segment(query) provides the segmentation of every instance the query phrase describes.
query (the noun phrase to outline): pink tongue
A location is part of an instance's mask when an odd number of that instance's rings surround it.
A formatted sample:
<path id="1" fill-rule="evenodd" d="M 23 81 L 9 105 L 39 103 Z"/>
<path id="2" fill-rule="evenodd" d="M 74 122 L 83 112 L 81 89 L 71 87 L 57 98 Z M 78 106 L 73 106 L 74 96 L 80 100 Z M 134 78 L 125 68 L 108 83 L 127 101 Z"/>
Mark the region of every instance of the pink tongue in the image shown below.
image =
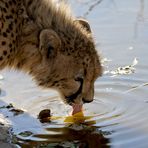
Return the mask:
<path id="1" fill-rule="evenodd" d="M 82 108 L 83 104 L 73 104 L 72 107 L 73 108 L 72 115 L 73 115 L 79 112 L 82 112 Z"/>

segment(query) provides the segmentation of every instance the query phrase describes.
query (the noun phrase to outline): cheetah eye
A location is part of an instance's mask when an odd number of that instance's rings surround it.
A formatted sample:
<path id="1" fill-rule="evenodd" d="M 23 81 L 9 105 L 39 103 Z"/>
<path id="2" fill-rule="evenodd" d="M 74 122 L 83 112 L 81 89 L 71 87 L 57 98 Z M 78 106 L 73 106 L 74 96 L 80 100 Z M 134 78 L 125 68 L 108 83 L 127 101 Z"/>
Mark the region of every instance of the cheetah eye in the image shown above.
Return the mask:
<path id="1" fill-rule="evenodd" d="M 79 82 L 83 81 L 84 77 L 83 71 L 82 70 L 80 71 L 79 72 L 75 77 L 75 81 L 79 81 Z"/>
<path id="2" fill-rule="evenodd" d="M 81 77 L 77 77 L 76 76 L 75 81 L 83 82 L 83 78 Z"/>

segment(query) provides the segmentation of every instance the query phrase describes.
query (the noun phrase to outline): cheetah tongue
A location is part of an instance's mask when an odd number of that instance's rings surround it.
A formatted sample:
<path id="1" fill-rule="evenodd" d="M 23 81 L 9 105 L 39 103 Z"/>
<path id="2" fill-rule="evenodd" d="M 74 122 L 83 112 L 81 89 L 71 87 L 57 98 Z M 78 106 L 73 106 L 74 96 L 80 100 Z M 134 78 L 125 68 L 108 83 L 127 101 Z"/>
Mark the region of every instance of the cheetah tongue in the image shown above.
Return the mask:
<path id="1" fill-rule="evenodd" d="M 77 113 L 82 112 L 82 108 L 83 104 L 72 104 L 72 110 L 73 108 L 72 112 L 72 115 L 75 115 Z"/>

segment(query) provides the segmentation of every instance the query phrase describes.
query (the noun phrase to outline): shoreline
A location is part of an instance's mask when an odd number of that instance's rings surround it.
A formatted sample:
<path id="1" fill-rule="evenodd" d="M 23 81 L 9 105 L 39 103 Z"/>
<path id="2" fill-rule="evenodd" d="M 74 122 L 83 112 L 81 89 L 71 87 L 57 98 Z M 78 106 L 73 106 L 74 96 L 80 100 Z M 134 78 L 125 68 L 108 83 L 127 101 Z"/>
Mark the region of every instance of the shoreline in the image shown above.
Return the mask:
<path id="1" fill-rule="evenodd" d="M 0 148 L 19 148 L 14 144 L 12 143 L 13 135 L 11 132 L 11 126 L 10 121 L 3 115 L 3 111 L 2 113 L 0 109 Z"/>
<path id="2" fill-rule="evenodd" d="M 17 146 L 15 146 L 15 145 L 11 143 L 12 139 L 12 134 L 11 136 L 10 129 L 11 127 L 4 123 L 1 123 L 1 116 L 0 119 L 0 148 L 17 148 Z"/>

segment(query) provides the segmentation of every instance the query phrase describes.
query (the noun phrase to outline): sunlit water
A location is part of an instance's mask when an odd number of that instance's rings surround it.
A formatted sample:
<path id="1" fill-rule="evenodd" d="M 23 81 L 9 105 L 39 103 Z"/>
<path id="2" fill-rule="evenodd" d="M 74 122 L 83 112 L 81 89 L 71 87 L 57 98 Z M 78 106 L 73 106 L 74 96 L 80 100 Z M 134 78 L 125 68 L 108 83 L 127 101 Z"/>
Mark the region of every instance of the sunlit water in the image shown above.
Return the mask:
<path id="1" fill-rule="evenodd" d="M 103 57 L 103 63 L 105 70 L 104 75 L 95 82 L 95 98 L 93 103 L 84 105 L 84 112 L 85 116 L 92 116 L 84 122 L 92 124 L 86 125 L 70 125 L 64 122 L 65 118 L 69 115 L 71 108 L 61 102 L 57 93 L 50 90 L 40 90 L 31 80 L 31 78 L 24 74 L 15 72 L 10 72 L 6 70 L 1 73 L 4 77 L 4 79 L 0 81 L 1 87 L 0 106 L 11 103 L 17 108 L 26 110 L 26 113 L 16 116 L 9 112 L 2 108 L 0 111 L 4 116 L 8 116 L 9 121 L 13 128 L 12 130 L 18 139 L 18 144 L 22 147 L 36 147 L 41 143 L 50 143 L 49 147 L 55 147 L 58 145 L 65 147 L 86 147 L 87 144 L 91 148 L 105 146 L 103 147 L 122 148 L 148 148 L 148 69 L 148 20 L 148 0 L 126 0 L 122 1 L 116 0 L 103 0 L 99 2 L 96 0 L 89 1 L 81 0 L 77 1 L 70 1 L 72 7 L 77 17 L 78 16 L 85 16 L 92 26 L 92 30 L 96 40 L 97 46 Z M 41 124 L 37 118 L 38 113 L 44 108 L 50 108 L 52 111 L 52 115 L 60 117 L 61 118 L 56 118 L 49 123 Z M 130 69 L 125 69 L 120 73 L 121 68 L 117 71 L 118 67 L 123 67 L 133 65 L 131 72 Z M 30 131 L 28 135 L 22 134 L 26 131 Z"/>

